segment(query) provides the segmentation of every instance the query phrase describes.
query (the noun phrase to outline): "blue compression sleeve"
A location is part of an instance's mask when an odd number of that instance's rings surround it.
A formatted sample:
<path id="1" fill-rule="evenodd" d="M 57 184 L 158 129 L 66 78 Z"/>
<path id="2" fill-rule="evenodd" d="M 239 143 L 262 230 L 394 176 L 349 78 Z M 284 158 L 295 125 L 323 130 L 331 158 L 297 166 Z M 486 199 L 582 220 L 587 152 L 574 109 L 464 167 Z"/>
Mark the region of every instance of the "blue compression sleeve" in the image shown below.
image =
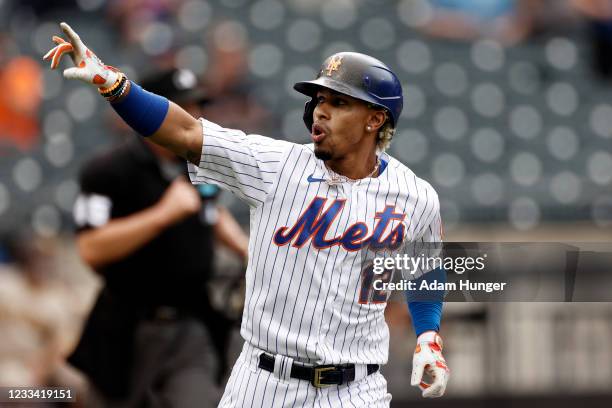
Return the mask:
<path id="1" fill-rule="evenodd" d="M 165 98 L 145 90 L 133 82 L 131 82 L 131 86 L 127 95 L 117 103 L 110 104 L 123 120 L 138 133 L 145 137 L 150 136 L 158 130 L 166 117 L 169 107 L 169 101 Z"/>
<path id="2" fill-rule="evenodd" d="M 443 302 L 445 291 L 441 290 L 418 290 L 424 280 L 431 284 L 434 280 L 440 283 L 446 282 L 446 272 L 442 269 L 436 269 L 425 274 L 415 281 L 417 290 L 409 290 L 405 291 L 409 309 L 412 319 L 414 329 L 417 336 L 429 330 L 439 331 Z"/>
<path id="3" fill-rule="evenodd" d="M 409 302 L 408 306 L 412 317 L 413 326 L 417 337 L 421 334 L 427 331 L 433 330 L 437 332 L 439 329 L 442 312 L 442 302 L 422 302 L 415 301 Z"/>

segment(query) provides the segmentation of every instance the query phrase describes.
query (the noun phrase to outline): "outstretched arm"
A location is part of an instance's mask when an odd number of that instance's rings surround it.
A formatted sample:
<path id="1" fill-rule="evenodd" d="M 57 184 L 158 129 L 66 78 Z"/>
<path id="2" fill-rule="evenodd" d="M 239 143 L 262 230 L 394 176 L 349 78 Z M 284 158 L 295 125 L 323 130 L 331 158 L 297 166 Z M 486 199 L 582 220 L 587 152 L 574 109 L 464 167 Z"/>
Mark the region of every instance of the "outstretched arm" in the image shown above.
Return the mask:
<path id="1" fill-rule="evenodd" d="M 193 163 L 198 165 L 202 147 L 202 130 L 200 122 L 177 105 L 167 99 L 144 90 L 134 83 L 128 80 L 126 76 L 115 68 L 104 64 L 82 41 L 76 32 L 66 22 L 59 24 L 68 41 L 56 36 L 52 39 L 57 45 L 42 58 L 51 61 L 51 68 L 56 69 L 64 55 L 70 55 L 75 66 L 65 70 L 63 74 L 67 79 L 77 79 L 97 87 L 102 96 L 106 98 L 121 117 L 136 131 Z"/>
<path id="2" fill-rule="evenodd" d="M 159 129 L 148 138 L 154 142 L 172 151 L 177 155 L 186 159 L 195 165 L 199 165 L 203 141 L 203 135 L 201 123 L 175 103 L 170 102 L 168 112 Z"/>
<path id="3" fill-rule="evenodd" d="M 64 55 L 70 55 L 75 66 L 64 70 L 64 78 L 80 80 L 98 88 L 99 93 L 110 102 L 112 107 L 132 129 L 190 162 L 189 173 L 193 184 L 212 183 L 232 192 L 251 206 L 258 206 L 262 204 L 284 165 L 283 158 L 292 152 L 295 146 L 289 142 L 276 140 L 258 135 L 246 135 L 243 131 L 225 128 L 203 119 L 197 120 L 177 105 L 163 97 L 147 91 L 131 81 L 117 69 L 102 63 L 98 57 L 85 46 L 77 34 L 65 23 L 60 23 L 61 27 L 68 41 L 56 36 L 52 39 L 57 45 L 45 55 L 44 60 L 51 60 L 51 68 L 56 69 Z"/>

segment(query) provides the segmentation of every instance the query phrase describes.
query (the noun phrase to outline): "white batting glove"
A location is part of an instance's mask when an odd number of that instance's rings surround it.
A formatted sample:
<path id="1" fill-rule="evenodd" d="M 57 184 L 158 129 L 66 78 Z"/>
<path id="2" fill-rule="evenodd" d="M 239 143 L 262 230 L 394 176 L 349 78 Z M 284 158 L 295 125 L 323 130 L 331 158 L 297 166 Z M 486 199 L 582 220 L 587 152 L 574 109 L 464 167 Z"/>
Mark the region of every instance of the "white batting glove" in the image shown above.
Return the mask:
<path id="1" fill-rule="evenodd" d="M 432 398 L 441 397 L 445 391 L 449 377 L 450 372 L 442 355 L 443 342 L 440 336 L 434 331 L 428 331 L 420 335 L 417 339 L 417 343 L 413 359 L 413 369 L 411 379 L 411 386 L 418 386 L 422 391 L 422 396 L 426 398 Z M 424 373 L 431 379 L 431 383 L 424 382 Z"/>
<path id="2" fill-rule="evenodd" d="M 66 23 L 62 22 L 60 26 L 62 30 L 68 39 L 68 42 L 57 36 L 53 36 L 52 40 L 57 45 L 44 56 L 42 60 L 51 60 L 51 69 L 55 69 L 58 67 L 62 57 L 67 54 L 71 57 L 76 67 L 65 69 L 63 74 L 66 79 L 78 79 L 95 86 L 99 88 L 109 88 L 118 81 L 121 75 L 116 68 L 103 64 L 97 56 L 89 49 L 84 44 L 74 30 Z"/>

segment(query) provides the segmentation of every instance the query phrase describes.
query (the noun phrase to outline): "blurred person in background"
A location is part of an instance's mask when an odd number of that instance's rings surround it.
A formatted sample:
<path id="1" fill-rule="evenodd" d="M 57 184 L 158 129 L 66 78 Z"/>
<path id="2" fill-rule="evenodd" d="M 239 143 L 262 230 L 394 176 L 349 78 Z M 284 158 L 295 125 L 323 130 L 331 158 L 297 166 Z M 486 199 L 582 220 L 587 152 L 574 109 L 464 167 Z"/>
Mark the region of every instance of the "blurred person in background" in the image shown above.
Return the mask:
<path id="1" fill-rule="evenodd" d="M 170 152 L 141 138 L 130 138 L 109 151 L 97 156 L 86 165 L 81 174 L 81 193 L 75 205 L 74 216 L 78 228 L 77 245 L 84 262 L 104 277 L 105 285 L 94 306 L 78 346 L 69 361 L 87 375 L 93 386 L 89 406 L 130 407 L 201 407 L 215 405 L 219 396 L 215 380 L 219 374 L 216 367 L 225 367 L 225 354 L 231 322 L 213 309 L 207 293 L 207 283 L 212 275 L 215 237 L 240 257 L 246 259 L 248 239 L 228 211 L 214 203 L 218 193 L 217 186 L 205 185 L 198 191 L 182 177 L 186 170 L 185 163 Z M 172 70 L 143 81 L 150 89 L 174 99 L 192 114 L 197 115 L 201 104 L 205 101 L 194 74 L 186 70 Z"/>
<path id="2" fill-rule="evenodd" d="M 177 8 L 182 2 L 182 0 L 108 0 L 106 5 L 107 15 L 108 19 L 116 26 L 121 35 L 117 38 L 125 42 L 126 46 L 139 42 L 143 34 L 144 28 L 158 21 L 171 21 L 174 16 Z"/>
<path id="3" fill-rule="evenodd" d="M 39 110 L 42 93 L 42 75 L 39 64 L 28 56 L 20 56 L 15 44 L 8 34 L 0 33 L 0 79 L 3 84 L 3 91 L 0 95 L 0 143 L 15 146 L 22 150 L 30 150 L 37 141 L 40 132 L 39 121 Z"/>
<path id="4" fill-rule="evenodd" d="M 575 0 L 429 0 L 427 4 L 431 13 L 421 28 L 424 33 L 441 38 L 466 41 L 470 42 L 483 38 L 494 40 L 506 46 L 512 46 L 532 38 L 538 35 L 553 32 L 566 33 L 567 29 L 576 23 L 576 14 L 570 3 Z"/>
<path id="5" fill-rule="evenodd" d="M 65 363 L 65 358 L 77 339 L 77 326 L 75 317 L 82 309 L 77 296 L 59 277 L 55 265 L 55 243 L 51 240 L 20 231 L 5 240 L 6 255 L 0 265 L 0 386 L 28 386 L 33 387 L 56 386 L 69 386 L 77 389 L 77 397 L 83 385 L 77 373 Z"/>
<path id="6" fill-rule="evenodd" d="M 248 55 L 249 47 L 247 35 L 242 26 L 230 21 L 226 21 L 213 26 L 207 36 L 207 50 L 210 55 L 209 64 L 204 81 L 208 92 L 210 92 L 211 102 L 205 106 L 203 111 L 204 115 L 214 121 L 223 121 L 229 128 L 246 129 L 251 133 L 262 134 L 268 134 L 277 130 L 279 126 L 272 114 L 263 107 L 259 99 L 253 97 L 254 88 L 248 77 Z"/>
<path id="7" fill-rule="evenodd" d="M 591 46 L 591 60 L 594 71 L 602 78 L 608 80 L 612 78 L 612 0 L 570 0 L 574 7 L 586 21 L 589 38 Z"/>
<path id="8" fill-rule="evenodd" d="M 424 32 L 437 37 L 461 40 L 471 40 L 483 37 L 494 39 L 503 44 L 514 44 L 523 40 L 529 34 L 532 25 L 531 16 L 532 9 L 539 0 L 428 0 L 433 12 L 431 20 L 423 28 Z"/>

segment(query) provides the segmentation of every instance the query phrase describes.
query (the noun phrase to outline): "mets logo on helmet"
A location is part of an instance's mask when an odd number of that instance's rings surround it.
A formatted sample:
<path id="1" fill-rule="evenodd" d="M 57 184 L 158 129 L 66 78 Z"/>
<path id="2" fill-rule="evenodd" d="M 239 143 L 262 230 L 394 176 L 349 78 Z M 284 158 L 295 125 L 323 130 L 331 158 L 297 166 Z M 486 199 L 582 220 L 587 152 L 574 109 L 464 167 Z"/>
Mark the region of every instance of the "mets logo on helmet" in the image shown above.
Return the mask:
<path id="1" fill-rule="evenodd" d="M 328 76 L 331 76 L 333 72 L 338 70 L 342 62 L 342 56 L 334 55 L 328 63 L 326 68 L 325 69 Z"/>

